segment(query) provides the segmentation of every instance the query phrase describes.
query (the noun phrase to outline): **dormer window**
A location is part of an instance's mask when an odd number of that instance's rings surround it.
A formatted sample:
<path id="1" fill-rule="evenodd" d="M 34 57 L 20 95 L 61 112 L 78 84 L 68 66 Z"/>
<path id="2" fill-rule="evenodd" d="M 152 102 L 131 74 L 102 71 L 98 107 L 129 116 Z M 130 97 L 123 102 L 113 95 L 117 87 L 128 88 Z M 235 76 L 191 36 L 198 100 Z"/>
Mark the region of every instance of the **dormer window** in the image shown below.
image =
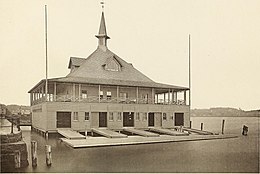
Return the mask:
<path id="1" fill-rule="evenodd" d="M 103 65 L 105 70 L 110 71 L 114 71 L 116 72 L 121 71 L 121 64 L 115 59 L 117 58 L 111 57 L 110 58 L 109 57 L 104 65 Z"/>

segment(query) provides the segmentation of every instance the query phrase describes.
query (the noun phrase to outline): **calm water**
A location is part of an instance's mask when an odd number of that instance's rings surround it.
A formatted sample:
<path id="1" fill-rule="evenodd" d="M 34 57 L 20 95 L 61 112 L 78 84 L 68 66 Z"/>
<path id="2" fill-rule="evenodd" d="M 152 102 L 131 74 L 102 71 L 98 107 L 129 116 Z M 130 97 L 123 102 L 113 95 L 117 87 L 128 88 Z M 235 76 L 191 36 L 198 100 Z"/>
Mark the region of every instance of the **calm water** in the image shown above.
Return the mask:
<path id="1" fill-rule="evenodd" d="M 31 166 L 31 155 L 29 159 L 30 166 L 25 169 L 21 169 L 18 171 L 8 171 L 11 172 L 244 172 L 259 172 L 259 155 L 258 146 L 259 140 L 258 136 L 259 130 L 259 118 L 224 118 L 226 120 L 225 131 L 226 134 L 230 133 L 239 135 L 239 138 L 219 140 L 213 140 L 186 142 L 165 143 L 141 145 L 118 146 L 110 147 L 87 148 L 75 149 L 68 147 L 58 140 L 58 137 L 50 137 L 47 141 L 42 137 L 35 133 L 28 131 L 24 131 L 23 134 L 25 141 L 28 142 L 28 149 L 30 149 L 30 141 L 35 139 L 38 143 L 38 166 L 34 170 Z M 200 128 L 200 123 L 203 122 L 205 130 L 209 130 L 217 132 L 221 132 L 221 123 L 223 118 L 203 118 L 196 117 L 191 119 L 194 128 Z M 49 143 L 52 147 L 53 164 L 50 168 L 46 166 L 45 161 L 44 146 Z M 249 136 L 240 136 L 243 124 L 249 126 Z"/>

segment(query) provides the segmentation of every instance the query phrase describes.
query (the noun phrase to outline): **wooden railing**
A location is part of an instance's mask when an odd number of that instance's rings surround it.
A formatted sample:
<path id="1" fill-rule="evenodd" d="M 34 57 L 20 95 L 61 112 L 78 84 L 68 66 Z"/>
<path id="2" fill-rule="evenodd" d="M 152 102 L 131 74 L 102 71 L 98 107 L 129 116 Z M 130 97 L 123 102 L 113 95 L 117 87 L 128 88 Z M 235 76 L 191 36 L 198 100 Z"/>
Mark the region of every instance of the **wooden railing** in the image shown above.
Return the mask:
<path id="1" fill-rule="evenodd" d="M 109 97 L 89 96 L 84 98 L 77 96 L 77 97 L 69 95 L 59 95 L 53 96 L 55 95 L 51 95 L 47 97 L 43 97 L 37 100 L 32 101 L 32 105 L 35 105 L 44 102 L 76 102 L 95 103 L 111 103 L 130 104 L 152 104 L 171 105 L 186 105 L 186 102 L 183 100 L 171 101 L 173 100 L 168 101 L 168 100 L 159 99 L 158 101 L 150 98 L 135 98 Z"/>

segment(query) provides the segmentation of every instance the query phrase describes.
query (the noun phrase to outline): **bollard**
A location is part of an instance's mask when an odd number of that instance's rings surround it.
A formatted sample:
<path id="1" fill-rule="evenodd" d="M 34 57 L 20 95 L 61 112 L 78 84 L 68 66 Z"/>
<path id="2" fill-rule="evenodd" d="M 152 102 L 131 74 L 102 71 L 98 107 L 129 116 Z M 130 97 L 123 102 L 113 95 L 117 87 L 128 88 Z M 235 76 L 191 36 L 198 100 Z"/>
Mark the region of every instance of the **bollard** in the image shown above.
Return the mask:
<path id="1" fill-rule="evenodd" d="M 201 123 L 201 132 L 203 129 L 203 123 Z"/>
<path id="2" fill-rule="evenodd" d="M 31 141 L 31 148 L 32 162 L 32 166 L 35 167 L 37 166 L 37 142 L 35 141 Z"/>
<path id="3" fill-rule="evenodd" d="M 45 147 L 46 157 L 46 162 L 47 166 L 51 166 L 52 162 L 51 148 L 51 146 L 50 145 L 46 145 Z"/>
<path id="4" fill-rule="evenodd" d="M 192 128 L 192 121 L 190 121 L 190 128 Z"/>
<path id="5" fill-rule="evenodd" d="M 223 118 L 222 123 L 222 134 L 224 134 L 224 130 L 225 120 Z"/>
<path id="6" fill-rule="evenodd" d="M 21 166 L 21 154 L 19 150 L 15 150 L 17 151 L 14 151 L 14 156 L 15 168 L 20 168 Z"/>

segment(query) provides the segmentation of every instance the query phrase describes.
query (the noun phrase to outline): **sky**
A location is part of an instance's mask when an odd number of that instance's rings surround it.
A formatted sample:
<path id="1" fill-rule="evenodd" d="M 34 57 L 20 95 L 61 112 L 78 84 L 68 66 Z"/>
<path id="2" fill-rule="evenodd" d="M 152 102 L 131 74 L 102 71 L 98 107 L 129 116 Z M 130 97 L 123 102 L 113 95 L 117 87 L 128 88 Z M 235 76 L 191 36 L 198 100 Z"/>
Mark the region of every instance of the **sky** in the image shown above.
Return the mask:
<path id="1" fill-rule="evenodd" d="M 260 33 L 260 0 L 254 0 L 170 0 L 105 0 L 105 15 L 107 32 L 111 39 L 108 42 L 108 48 L 129 63 L 156 82 L 188 87 L 188 36 L 191 35 L 191 108 L 229 107 L 240 108 L 244 110 L 260 109 L 260 82 L 259 78 L 260 70 Z M 48 74 L 49 78 L 64 77 L 69 73 L 68 65 L 70 56 L 87 58 L 97 47 L 97 40 L 95 36 L 98 32 L 101 14 L 100 0 L 0 0 L 0 37 L 1 41 L 0 46 L 0 103 L 7 104 L 29 105 L 29 96 L 28 91 L 41 80 L 45 78 L 45 53 L 44 4 L 48 9 Z"/>

